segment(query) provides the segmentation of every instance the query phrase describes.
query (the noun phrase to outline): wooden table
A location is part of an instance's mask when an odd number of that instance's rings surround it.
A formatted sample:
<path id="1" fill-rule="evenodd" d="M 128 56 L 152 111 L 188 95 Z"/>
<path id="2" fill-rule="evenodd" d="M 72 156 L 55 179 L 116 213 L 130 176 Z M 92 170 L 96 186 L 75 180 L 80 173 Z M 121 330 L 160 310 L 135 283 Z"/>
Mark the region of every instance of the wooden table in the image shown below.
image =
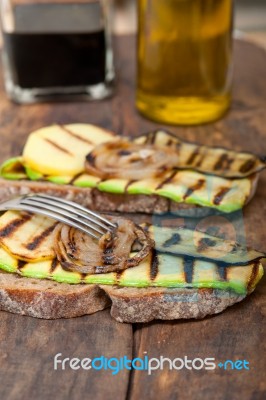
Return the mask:
<path id="1" fill-rule="evenodd" d="M 107 310 L 88 316 L 67 320 L 47 321 L 0 312 L 0 333 L 1 337 L 0 352 L 0 398 L 9 400 L 40 399 L 128 399 L 132 400 L 143 399 L 215 399 L 219 400 L 230 399 L 257 400 L 265 398 L 266 388 L 264 368 L 265 345 L 264 336 L 266 306 L 265 297 L 265 278 L 249 299 L 230 308 L 220 315 L 197 321 L 154 322 L 147 324 L 121 324 L 114 321 Z M 92 103 L 39 104 L 27 106 L 12 105 L 6 98 L 1 80 L 0 121 L 0 161 L 20 152 L 29 131 L 53 123 L 90 122 L 113 130 L 120 134 L 137 134 L 159 126 L 139 116 L 134 107 L 134 81 L 135 71 L 134 38 L 130 36 L 117 39 L 116 46 L 118 82 L 115 96 L 110 100 Z M 224 119 L 213 124 L 191 128 L 173 127 L 172 130 L 182 137 L 213 145 L 219 145 L 266 154 L 266 53 L 252 44 L 238 41 L 235 45 L 235 59 L 234 98 L 231 111 Z M 143 357 L 145 350 L 150 357 L 171 357 L 215 357 L 216 361 L 246 359 L 250 364 L 250 371 L 216 369 L 212 371 L 167 370 L 155 371 L 150 377 L 146 372 L 124 370 L 115 375 L 108 371 L 74 371 L 70 369 L 59 371 L 53 370 L 53 357 L 59 352 L 64 357 L 92 358 L 103 355 L 107 357 Z M 245 209 L 244 218 L 248 242 L 256 248 L 265 250 L 266 176 L 265 171 L 261 177 L 256 196 L 250 205 Z"/>

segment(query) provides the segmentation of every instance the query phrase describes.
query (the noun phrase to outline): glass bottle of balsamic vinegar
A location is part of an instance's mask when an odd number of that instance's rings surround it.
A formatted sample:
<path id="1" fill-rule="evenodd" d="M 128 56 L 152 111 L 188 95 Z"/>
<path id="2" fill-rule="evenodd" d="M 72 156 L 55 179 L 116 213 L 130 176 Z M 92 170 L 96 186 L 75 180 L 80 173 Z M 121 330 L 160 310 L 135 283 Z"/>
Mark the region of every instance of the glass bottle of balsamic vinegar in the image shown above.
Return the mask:
<path id="1" fill-rule="evenodd" d="M 232 68 L 232 18 L 233 0 L 138 0 L 138 67 L 136 105 L 138 109 L 143 115 L 160 122 L 175 124 L 196 124 L 210 122 L 222 116 L 229 107 L 231 98 Z"/>
<path id="2" fill-rule="evenodd" d="M 1 23 L 4 42 L 3 61 L 5 86 L 8 96 L 13 100 L 20 103 L 29 103 L 38 101 L 72 99 L 80 98 L 89 99 L 101 99 L 108 96 L 112 93 L 114 76 L 113 59 L 110 24 L 111 10 L 111 0 L 0 0 Z"/>

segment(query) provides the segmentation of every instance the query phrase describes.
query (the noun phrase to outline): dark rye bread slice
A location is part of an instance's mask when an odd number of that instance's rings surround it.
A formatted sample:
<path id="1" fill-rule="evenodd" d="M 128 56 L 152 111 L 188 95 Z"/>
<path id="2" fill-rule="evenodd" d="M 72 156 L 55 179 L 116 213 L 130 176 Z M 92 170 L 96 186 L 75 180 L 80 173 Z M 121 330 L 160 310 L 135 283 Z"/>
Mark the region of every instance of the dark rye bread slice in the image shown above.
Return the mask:
<path id="1" fill-rule="evenodd" d="M 108 294 L 112 302 L 111 311 L 111 316 L 119 322 L 134 323 L 139 323 L 148 322 L 157 319 L 165 320 L 186 319 L 201 319 L 208 315 L 216 314 L 221 312 L 228 307 L 243 300 L 246 296 L 238 294 L 232 291 L 226 291 L 218 289 L 213 289 L 203 288 L 199 289 L 181 288 L 135 288 L 101 285 L 100 287 Z"/>
<path id="2" fill-rule="evenodd" d="M 0 272 L 0 310 L 45 319 L 70 318 L 94 313 L 107 307 L 111 304 L 111 315 L 119 322 L 135 323 L 140 322 L 148 322 L 155 319 L 169 320 L 178 319 L 202 318 L 208 315 L 220 313 L 226 308 L 244 299 L 246 295 L 240 295 L 232 291 L 225 291 L 217 289 L 200 289 L 158 288 L 135 288 L 88 284 L 67 284 L 46 280 L 27 278 L 15 274 Z"/>
<path id="3" fill-rule="evenodd" d="M 95 188 L 83 188 L 70 185 L 61 185 L 53 183 L 22 180 L 13 180 L 0 179 L 0 202 L 8 200 L 12 197 L 22 195 L 33 193 L 43 193 L 64 198 L 78 203 L 93 210 L 104 212 L 112 212 L 116 211 L 120 212 L 157 214 L 169 212 L 178 212 L 183 213 L 188 216 L 194 216 L 195 212 L 197 216 L 203 217 L 213 211 L 208 208 L 190 204 L 174 202 L 169 199 L 157 195 L 127 194 L 115 194 L 102 192 Z"/>
<path id="4" fill-rule="evenodd" d="M 103 290 L 96 285 L 83 285 L 77 284 L 72 285 L 46 280 L 27 278 L 22 277 L 16 274 L 0 272 L 0 310 L 33 317 L 47 319 L 70 318 L 94 313 L 107 307 L 110 305 L 110 301 Z"/>

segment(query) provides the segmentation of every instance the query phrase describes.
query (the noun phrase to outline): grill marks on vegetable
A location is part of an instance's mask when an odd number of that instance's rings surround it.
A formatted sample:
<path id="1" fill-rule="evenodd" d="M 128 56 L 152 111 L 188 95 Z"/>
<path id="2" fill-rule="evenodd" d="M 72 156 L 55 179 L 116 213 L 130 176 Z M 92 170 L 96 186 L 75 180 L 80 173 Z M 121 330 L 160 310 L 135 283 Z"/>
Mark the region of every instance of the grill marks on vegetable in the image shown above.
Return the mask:
<path id="1" fill-rule="evenodd" d="M 216 245 L 216 241 L 212 239 L 208 238 L 201 238 L 198 243 L 197 246 L 197 251 L 200 253 L 206 250 L 210 247 L 214 247 Z"/>
<path id="2" fill-rule="evenodd" d="M 230 190 L 230 188 L 228 187 L 222 187 L 217 193 L 214 197 L 213 199 L 213 203 L 216 205 L 222 204 L 221 203 L 226 195 Z"/>
<path id="3" fill-rule="evenodd" d="M 55 224 L 49 227 L 38 235 L 33 238 L 32 241 L 24 245 L 29 250 L 34 250 L 39 247 L 40 247 L 42 243 L 53 231 L 57 223 L 55 223 Z"/>
<path id="4" fill-rule="evenodd" d="M 72 153 L 67 149 L 63 147 L 55 142 L 47 138 L 44 138 L 44 140 L 52 146 L 56 148 L 58 150 L 71 156 L 74 156 L 73 153 Z"/>
<path id="5" fill-rule="evenodd" d="M 259 261 L 257 260 L 254 264 L 252 270 L 247 286 L 247 290 L 249 291 L 251 290 L 254 283 L 257 277 L 259 270 Z"/>
<path id="6" fill-rule="evenodd" d="M 51 275 L 55 270 L 59 264 L 59 262 L 56 256 L 55 259 L 54 257 L 51 263 L 50 269 L 49 271 Z"/>
<path id="7" fill-rule="evenodd" d="M 179 201 L 190 202 L 189 198 L 193 196 L 197 205 L 202 196 L 210 202 L 210 206 L 218 207 L 223 205 L 227 202 L 228 194 L 234 186 L 234 179 L 246 178 L 265 167 L 266 163 L 260 158 L 248 153 L 240 153 L 220 148 L 211 148 L 206 146 L 194 145 L 190 143 L 182 141 L 173 134 L 161 130 L 148 133 L 138 138 L 135 143 L 142 143 L 146 145 L 165 146 L 176 151 L 176 163 L 170 170 L 165 171 L 163 165 L 157 169 L 158 173 L 154 175 L 155 181 L 155 188 L 150 190 L 152 194 L 160 194 L 164 196 L 164 187 L 170 184 L 177 187 L 178 192 L 179 185 L 183 186 L 187 185 L 183 196 Z M 198 180 L 194 183 L 194 176 L 192 175 L 193 182 L 190 188 L 185 178 L 185 170 L 189 170 L 189 174 L 194 170 L 201 174 Z M 134 180 L 129 177 L 125 183 L 123 192 L 127 194 L 132 184 L 145 179 L 140 172 L 138 177 Z M 87 161 L 93 166 L 95 162 L 93 151 L 87 156 Z M 122 158 L 130 152 L 125 149 L 121 149 L 118 153 Z M 222 180 L 216 182 L 212 180 L 212 176 L 217 175 L 217 179 L 222 178 L 228 178 L 227 182 Z M 177 174 L 183 170 L 180 176 L 180 184 Z M 195 197 L 199 190 L 198 199 Z M 216 193 L 212 191 L 215 186 Z M 210 189 L 210 195 L 206 192 Z M 172 188 L 171 193 L 175 190 Z M 245 197 L 248 199 L 249 195 Z M 245 202 L 243 199 L 243 206 Z"/>
<path id="8" fill-rule="evenodd" d="M 5 226 L 3 226 L 0 230 L 0 238 L 6 238 L 12 236 L 14 232 L 20 228 L 33 217 L 32 216 L 31 214 L 25 214 L 27 213 L 20 215 L 19 218 L 15 219 Z"/>
<path id="9" fill-rule="evenodd" d="M 150 279 L 151 281 L 155 280 L 159 271 L 159 262 L 158 255 L 155 249 L 152 249 L 151 259 L 150 266 Z"/>
<path id="10" fill-rule="evenodd" d="M 19 271 L 21 271 L 27 263 L 25 262 L 27 261 L 19 260 L 18 261 L 18 265 L 17 266 Z"/>
<path id="11" fill-rule="evenodd" d="M 129 180 L 127 184 L 125 186 L 125 190 L 124 188 L 125 193 L 126 193 L 131 185 L 137 181 L 135 180 Z"/>
<path id="12" fill-rule="evenodd" d="M 194 192 L 200 189 L 204 186 L 205 182 L 205 180 L 203 179 L 199 179 L 197 183 L 191 187 L 188 188 L 184 196 L 183 197 L 184 200 L 191 196 L 193 192 Z"/>
<path id="13" fill-rule="evenodd" d="M 180 234 L 178 233 L 173 233 L 173 235 L 163 243 L 163 248 L 168 248 L 172 246 L 173 245 L 177 245 L 181 240 Z"/>
<path id="14" fill-rule="evenodd" d="M 175 261 L 178 268 L 182 267 L 181 273 L 184 276 L 182 284 L 189 287 L 200 282 L 201 276 L 201 263 L 205 262 L 208 266 L 211 275 L 216 275 L 215 281 L 226 282 L 230 282 L 231 276 L 230 272 L 231 268 L 239 268 L 233 266 L 234 262 L 224 262 L 223 259 L 219 260 L 207 259 L 207 253 L 202 257 L 200 253 L 210 248 L 216 247 L 221 239 L 213 237 L 207 235 L 199 238 L 195 243 L 195 247 L 198 253 L 193 254 L 188 252 L 183 255 L 172 254 L 169 249 L 173 246 L 181 245 L 187 240 L 188 236 L 183 233 L 186 229 L 174 230 L 169 227 L 170 233 L 163 232 L 162 238 L 161 250 L 152 249 L 145 261 L 145 273 L 147 277 L 146 285 L 155 286 L 163 274 L 169 274 L 169 272 L 163 272 L 169 257 L 174 257 L 172 273 L 175 274 Z M 259 259 L 266 255 L 253 250 L 247 249 L 251 254 L 247 261 L 235 263 L 234 265 L 247 266 L 250 271 L 244 281 L 248 291 L 252 290 L 258 276 L 260 269 L 260 264 Z M 7 223 L 0 231 L 0 237 L 5 237 L 14 233 L 18 229 L 23 230 L 23 225 L 27 223 L 33 216 L 27 213 L 22 213 L 19 218 L 14 218 L 9 224 Z M 52 278 L 60 273 L 60 268 L 71 273 L 71 269 L 67 262 L 60 264 L 57 258 L 53 256 L 43 268 L 47 268 L 48 277 Z M 55 223 L 33 237 L 25 244 L 25 248 L 34 250 L 39 247 L 41 247 L 41 243 L 49 236 L 54 229 Z M 113 243 L 114 237 L 111 235 L 104 252 L 105 261 L 108 263 L 108 257 L 112 257 L 113 253 Z M 31 263 L 27 261 L 17 260 L 17 268 L 18 272 L 23 273 Z M 127 270 L 116 272 L 113 284 L 119 284 L 123 277 L 127 275 Z M 240 256 L 242 250 L 240 245 L 235 244 L 230 252 L 234 254 L 239 252 Z M 80 282 L 83 282 L 91 274 L 79 272 Z M 76 249 L 76 245 L 75 238 L 71 234 L 71 246 L 73 253 Z M 151 232 L 155 232 L 156 239 L 156 231 L 153 231 L 154 227 L 150 227 Z M 203 282 L 205 276 L 203 273 Z"/>
<path id="15" fill-rule="evenodd" d="M 93 166 L 95 166 L 95 157 L 92 152 L 91 152 L 87 154 L 86 157 L 87 162 L 88 162 Z"/>
<path id="16" fill-rule="evenodd" d="M 116 284 L 120 284 L 118 283 L 120 282 L 125 271 L 126 270 L 123 270 L 116 272 L 116 276 L 115 281 Z"/>
<path id="17" fill-rule="evenodd" d="M 73 185 L 74 184 L 77 179 L 78 181 L 78 178 L 84 174 L 83 170 L 82 172 L 78 173 L 75 175 L 73 177 L 68 183 L 69 185 Z"/>
<path id="18" fill-rule="evenodd" d="M 143 136 L 143 143 L 160 145 L 161 144 L 167 145 L 170 140 L 171 147 L 176 146 L 178 153 L 183 155 L 182 159 L 185 160 L 182 165 L 177 166 L 182 169 L 191 168 L 207 174 L 211 174 L 230 178 L 242 178 L 266 168 L 266 158 L 254 156 L 254 154 L 246 152 L 238 152 L 217 147 L 210 147 L 203 145 L 194 144 L 182 140 L 172 133 L 161 130 L 150 132 Z"/>
<path id="19" fill-rule="evenodd" d="M 176 176 L 178 171 L 176 170 L 174 170 L 174 171 L 169 174 L 171 175 L 169 175 L 160 183 L 159 184 L 156 188 L 156 190 L 163 188 L 164 185 L 171 183 Z"/>
<path id="20" fill-rule="evenodd" d="M 198 259 L 188 256 L 179 257 L 177 261 L 177 266 L 182 262 L 183 272 L 183 281 L 184 287 L 191 287 L 197 284 L 197 282 L 202 283 L 199 270 L 198 269 Z M 160 257 L 162 255 L 155 250 L 153 250 L 146 270 L 147 276 L 146 285 L 152 286 L 156 286 L 155 281 L 159 280 L 163 270 L 163 265 L 161 264 L 168 261 Z M 212 274 L 218 273 L 215 281 L 230 283 L 230 270 L 237 267 L 228 266 L 223 263 L 218 262 L 216 263 L 212 263 Z M 246 280 L 245 284 L 247 292 L 251 291 L 259 275 L 259 268 L 260 262 L 258 260 L 250 263 L 248 266 L 251 270 L 249 278 Z M 61 268 L 60 264 L 57 258 L 51 259 L 48 273 L 48 277 L 52 278 L 54 274 L 58 274 L 57 270 Z M 115 273 L 112 284 L 120 285 L 122 280 L 126 276 L 127 270 L 122 270 Z M 23 270 L 27 268 L 28 262 L 21 260 L 17 260 L 17 266 L 18 272 L 23 274 Z M 87 273 L 82 273 L 78 272 L 80 282 L 85 282 L 86 278 L 91 275 Z M 65 274 L 67 271 L 71 274 L 71 270 L 65 264 L 64 266 Z M 194 274 L 197 269 L 197 275 Z"/>
<path id="21" fill-rule="evenodd" d="M 157 136 L 159 131 L 155 131 L 148 133 L 146 136 L 145 144 L 154 144 L 156 142 Z"/>
<path id="22" fill-rule="evenodd" d="M 93 144 L 93 142 L 70 130 L 70 129 L 63 125 L 59 125 L 62 130 L 69 135 L 78 140 L 87 144 Z"/>
<path id="23" fill-rule="evenodd" d="M 185 277 L 185 281 L 189 284 L 193 282 L 194 267 L 195 259 L 193 258 L 188 256 L 184 256 L 183 258 L 184 270 Z"/>
<path id="24" fill-rule="evenodd" d="M 219 276 L 222 281 L 226 281 L 228 280 L 227 273 L 227 269 L 224 265 L 220 265 L 218 264 L 216 268 L 217 268 L 217 271 Z"/>
<path id="25" fill-rule="evenodd" d="M 188 166 L 189 165 L 193 165 L 194 162 L 196 158 L 200 153 L 200 148 L 198 147 L 197 146 L 189 157 L 187 161 Z"/>
<path id="26" fill-rule="evenodd" d="M 74 272 L 89 274 L 94 274 L 114 272 L 136 266 L 151 253 L 150 251 L 153 246 L 153 242 L 143 229 L 129 220 L 125 220 L 121 218 L 116 218 L 116 227 L 103 235 L 98 241 L 72 227 L 60 223 L 54 230 L 54 249 L 58 259 L 59 259 L 63 269 Z M 136 239 L 141 243 L 141 249 L 136 252 L 136 254 L 131 254 L 133 245 Z"/>
<path id="27" fill-rule="evenodd" d="M 177 257 L 176 265 L 182 265 L 183 269 L 183 278 L 182 282 L 184 286 L 190 287 L 197 284 L 197 282 L 201 282 L 198 259 L 190 256 Z M 154 286 L 154 281 L 160 280 L 161 274 L 163 274 L 164 263 L 167 262 L 167 258 L 162 257 L 161 253 L 153 250 L 148 263 L 146 263 L 146 270 L 147 278 L 145 286 L 147 285 Z M 230 283 L 230 272 L 231 268 L 239 268 L 237 267 L 233 267 L 220 262 L 211 263 L 211 274 L 217 274 L 217 278 L 213 279 L 217 282 L 226 282 Z M 246 291 L 251 291 L 258 276 L 259 272 L 259 260 L 249 263 L 248 267 L 251 271 L 250 276 L 245 282 Z M 53 274 L 57 275 L 58 271 L 61 267 L 56 257 L 49 261 L 50 263 L 48 277 L 52 278 Z M 115 284 L 120 285 L 123 278 L 126 279 L 127 270 L 125 270 L 116 272 L 113 278 L 109 277 L 114 281 L 110 284 Z M 26 261 L 18 260 L 17 263 L 18 272 L 23 273 L 24 268 L 28 265 Z M 78 273 L 80 278 L 80 282 L 84 282 L 91 274 L 82 273 Z M 65 264 L 63 270 L 70 272 L 71 274 L 71 270 Z M 197 275 L 194 274 L 197 269 Z M 205 278 L 203 276 L 203 283 Z"/>
<path id="28" fill-rule="evenodd" d="M 230 159 L 227 153 L 222 153 L 215 164 L 214 165 L 214 169 L 215 171 L 220 170 L 226 170 L 230 169 L 230 167 L 233 161 L 234 161 L 231 157 Z"/>
<path id="29" fill-rule="evenodd" d="M 105 247 L 103 251 L 102 257 L 102 261 L 104 265 L 112 265 L 114 261 L 115 256 L 114 253 L 114 242 L 116 237 L 115 234 L 114 230 L 112 230 L 109 235 L 108 240 L 105 241 Z"/>
<path id="30" fill-rule="evenodd" d="M 254 159 L 250 159 L 248 160 L 243 164 L 242 165 L 240 168 L 240 172 L 245 173 L 249 172 L 250 171 L 254 168 L 256 164 L 256 160 Z"/>

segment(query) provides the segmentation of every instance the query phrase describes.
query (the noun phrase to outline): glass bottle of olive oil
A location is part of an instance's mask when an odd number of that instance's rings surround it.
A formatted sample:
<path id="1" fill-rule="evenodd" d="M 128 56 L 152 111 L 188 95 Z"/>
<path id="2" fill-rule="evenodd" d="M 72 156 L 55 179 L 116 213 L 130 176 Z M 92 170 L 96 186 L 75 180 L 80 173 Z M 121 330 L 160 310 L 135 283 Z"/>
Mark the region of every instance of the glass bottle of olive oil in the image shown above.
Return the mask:
<path id="1" fill-rule="evenodd" d="M 173 124 L 198 124 L 212 121 L 222 116 L 230 105 L 230 98 L 232 75 L 232 16 L 233 0 L 138 0 L 138 70 L 136 104 L 139 111 L 144 115 L 156 121 Z"/>

